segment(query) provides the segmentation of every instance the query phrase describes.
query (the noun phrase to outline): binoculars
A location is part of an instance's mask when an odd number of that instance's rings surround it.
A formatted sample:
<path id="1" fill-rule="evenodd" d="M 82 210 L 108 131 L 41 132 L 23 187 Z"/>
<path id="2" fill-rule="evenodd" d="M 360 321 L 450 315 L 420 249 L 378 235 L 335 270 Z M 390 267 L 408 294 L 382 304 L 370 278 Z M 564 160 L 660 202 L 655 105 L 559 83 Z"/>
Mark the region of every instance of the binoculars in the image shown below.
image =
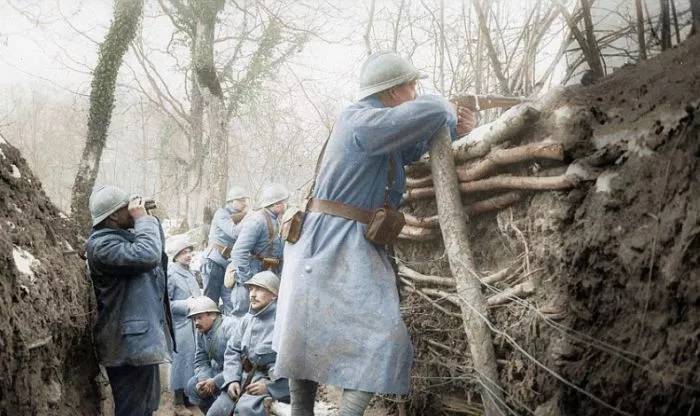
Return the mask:
<path id="1" fill-rule="evenodd" d="M 144 206 L 146 210 L 153 210 L 157 208 L 157 204 L 156 204 L 155 200 L 146 198 L 144 202 Z"/>

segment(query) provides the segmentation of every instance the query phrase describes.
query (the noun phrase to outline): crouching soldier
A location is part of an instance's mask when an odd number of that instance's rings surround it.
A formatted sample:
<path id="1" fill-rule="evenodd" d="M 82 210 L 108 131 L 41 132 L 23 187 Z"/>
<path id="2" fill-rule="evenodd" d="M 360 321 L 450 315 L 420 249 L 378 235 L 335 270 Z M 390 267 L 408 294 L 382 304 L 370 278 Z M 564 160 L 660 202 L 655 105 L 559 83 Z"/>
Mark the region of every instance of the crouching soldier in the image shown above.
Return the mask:
<path id="1" fill-rule="evenodd" d="M 192 299 L 201 296 L 201 291 L 194 275 L 190 269 L 193 247 L 187 238 L 172 238 L 167 245 L 167 251 L 172 261 L 168 271 L 168 291 L 173 319 L 173 323 L 178 351 L 174 354 L 170 374 L 170 388 L 173 392 L 176 411 L 181 412 L 185 403 L 185 395 L 184 391 L 188 381 L 194 374 L 195 340 L 194 329 L 191 320 L 187 318 L 189 303 Z"/>
<path id="2" fill-rule="evenodd" d="M 194 322 L 197 334 L 194 363 L 195 374 L 187 384 L 186 393 L 190 402 L 198 406 L 205 413 L 220 394 L 224 386 L 223 366 L 226 343 L 233 334 L 240 321 L 231 317 L 221 316 L 218 306 L 209 297 L 202 296 L 191 300 L 188 317 Z"/>
<path id="3" fill-rule="evenodd" d="M 232 315 L 242 317 L 247 313 L 249 308 L 248 291 L 244 284 L 257 273 L 266 270 L 270 270 L 276 273 L 281 272 L 283 244 L 279 233 L 280 221 L 286 210 L 289 191 L 281 184 L 268 184 L 262 189 L 258 210 L 248 216 L 243 222 L 237 239 L 232 251 L 231 262 L 227 270 L 227 280 L 232 282 L 233 288 L 231 295 L 233 306 Z"/>
<path id="4" fill-rule="evenodd" d="M 249 195 L 242 187 L 232 186 L 228 192 L 225 206 L 216 211 L 212 220 L 208 240 L 208 247 L 205 253 L 206 260 L 203 266 L 203 272 L 205 280 L 204 295 L 210 297 L 217 305 L 221 297 L 224 315 L 229 315 L 232 309 L 231 298 L 231 290 L 223 287 L 225 271 L 229 263 L 232 248 L 238 236 L 243 219 L 247 212 Z"/>
<path id="5" fill-rule="evenodd" d="M 273 400 L 289 402 L 289 388 L 287 379 L 274 377 L 276 354 L 272 349 L 272 335 L 274 328 L 277 296 L 280 280 L 272 271 L 262 271 L 245 283 L 249 290 L 250 309 L 227 344 L 224 361 L 224 380 L 227 394 L 221 394 L 209 410 L 208 416 L 227 416 L 231 414 L 245 416 L 267 416 Z"/>

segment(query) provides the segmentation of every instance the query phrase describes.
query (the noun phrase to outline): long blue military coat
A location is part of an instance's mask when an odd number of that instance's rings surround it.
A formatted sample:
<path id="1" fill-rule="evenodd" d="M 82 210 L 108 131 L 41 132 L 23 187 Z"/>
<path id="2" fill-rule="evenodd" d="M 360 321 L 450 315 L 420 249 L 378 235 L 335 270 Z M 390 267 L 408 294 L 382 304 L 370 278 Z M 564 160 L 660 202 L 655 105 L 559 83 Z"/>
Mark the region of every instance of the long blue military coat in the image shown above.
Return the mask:
<path id="1" fill-rule="evenodd" d="M 242 222 L 241 229 L 231 254 L 231 261 L 236 271 L 236 284 L 231 293 L 231 300 L 233 304 L 233 315 L 243 317 L 249 310 L 248 288 L 242 284 L 264 269 L 262 263 L 257 257 L 273 257 L 281 260 L 284 246 L 279 233 L 279 223 L 277 215 L 265 207 L 248 215 Z M 280 267 L 271 270 L 279 275 Z"/>
<path id="2" fill-rule="evenodd" d="M 387 394 L 403 394 L 409 391 L 412 350 L 406 327 L 401 318 L 395 276 L 384 248 L 367 241 L 364 236 L 365 224 L 321 213 L 307 213 L 299 241 L 285 246 L 274 343 L 278 356 L 276 370 L 280 377 L 306 379 L 350 389 Z M 456 114 L 448 101 L 439 96 L 423 96 L 393 108 L 385 107 L 378 99 L 371 97 L 350 106 L 341 113 L 333 129 L 320 169 L 314 194 L 316 198 L 331 200 L 370 210 L 383 206 L 388 177 L 388 157 L 395 158 L 395 182 L 390 194 L 390 205 L 397 206 L 405 187 L 404 165 L 416 160 L 428 149 L 428 141 L 446 122 L 455 136 Z"/>
<path id="3" fill-rule="evenodd" d="M 224 316 L 219 316 L 214 323 L 212 327 L 208 332 L 204 334 L 197 332 L 194 364 L 195 368 L 195 375 L 198 381 L 202 381 L 213 377 L 216 384 L 219 389 L 223 388 L 224 382 L 223 370 L 224 358 L 226 347 L 228 341 L 235 331 L 241 320 L 237 318 Z"/>
<path id="4" fill-rule="evenodd" d="M 173 324 L 178 352 L 173 354 L 170 378 L 170 387 L 173 391 L 185 388 L 189 379 L 194 375 L 195 337 L 195 330 L 191 319 L 187 318 L 188 310 L 188 298 L 201 296 L 201 291 L 193 273 L 187 268 L 176 262 L 172 262 L 168 269 L 168 292 L 173 320 Z"/>
<path id="5" fill-rule="evenodd" d="M 170 309 L 166 288 L 167 257 L 163 251 L 164 237 L 158 220 L 150 215 L 136 219 L 133 232 L 119 229 L 105 228 L 94 229 L 88 240 L 86 253 L 97 302 L 97 321 L 94 327 L 95 340 L 101 362 L 106 367 L 129 365 L 134 366 L 157 364 L 170 361 L 174 345 Z"/>
<path id="6" fill-rule="evenodd" d="M 290 394 L 287 378 L 276 378 L 274 374 L 274 366 L 277 354 L 272 350 L 272 337 L 275 323 L 276 303 L 274 301 L 258 313 L 251 311 L 245 315 L 237 330 L 229 341 L 226 349 L 224 363 L 224 382 L 226 386 L 232 382 L 238 382 L 243 383 L 249 375 L 243 368 L 242 364 L 245 357 L 260 368 L 253 375 L 251 382 L 262 380 L 269 380 L 267 387 L 269 396 L 276 400 L 287 400 Z M 235 408 L 235 414 L 250 416 L 265 416 L 263 401 L 266 396 L 255 396 L 244 394 L 239 398 Z"/>

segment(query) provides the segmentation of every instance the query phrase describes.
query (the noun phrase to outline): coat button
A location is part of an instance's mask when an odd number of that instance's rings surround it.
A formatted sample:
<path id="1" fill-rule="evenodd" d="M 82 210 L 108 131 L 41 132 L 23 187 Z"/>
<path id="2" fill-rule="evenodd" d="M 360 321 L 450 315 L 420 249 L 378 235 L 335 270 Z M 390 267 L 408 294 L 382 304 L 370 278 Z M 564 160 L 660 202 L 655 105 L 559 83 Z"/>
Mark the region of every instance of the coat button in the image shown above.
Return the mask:
<path id="1" fill-rule="evenodd" d="M 304 269 L 305 272 L 307 273 L 311 273 L 312 271 L 312 270 L 311 266 L 307 264 Z"/>

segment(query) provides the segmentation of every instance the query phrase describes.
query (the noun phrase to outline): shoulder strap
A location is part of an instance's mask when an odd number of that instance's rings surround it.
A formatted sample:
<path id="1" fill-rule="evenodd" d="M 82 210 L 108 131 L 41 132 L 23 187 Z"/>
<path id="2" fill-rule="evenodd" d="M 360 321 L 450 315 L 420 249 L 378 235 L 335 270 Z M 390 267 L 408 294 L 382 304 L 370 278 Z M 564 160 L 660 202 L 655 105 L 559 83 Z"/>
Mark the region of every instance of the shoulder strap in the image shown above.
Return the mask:
<path id="1" fill-rule="evenodd" d="M 392 190 L 395 183 L 395 174 L 396 164 L 394 158 L 394 154 L 389 152 L 388 157 L 388 165 L 387 180 L 387 184 L 385 189 L 384 204 L 385 208 L 389 206 L 389 195 L 391 190 Z"/>
<path id="2" fill-rule="evenodd" d="M 307 199 L 311 198 L 313 194 L 315 188 L 316 182 L 320 168 L 321 163 L 322 161 L 333 130 L 333 126 L 332 125 L 330 131 L 321 149 L 321 151 L 317 159 L 315 168 L 314 175 L 311 186 L 307 194 Z"/>

